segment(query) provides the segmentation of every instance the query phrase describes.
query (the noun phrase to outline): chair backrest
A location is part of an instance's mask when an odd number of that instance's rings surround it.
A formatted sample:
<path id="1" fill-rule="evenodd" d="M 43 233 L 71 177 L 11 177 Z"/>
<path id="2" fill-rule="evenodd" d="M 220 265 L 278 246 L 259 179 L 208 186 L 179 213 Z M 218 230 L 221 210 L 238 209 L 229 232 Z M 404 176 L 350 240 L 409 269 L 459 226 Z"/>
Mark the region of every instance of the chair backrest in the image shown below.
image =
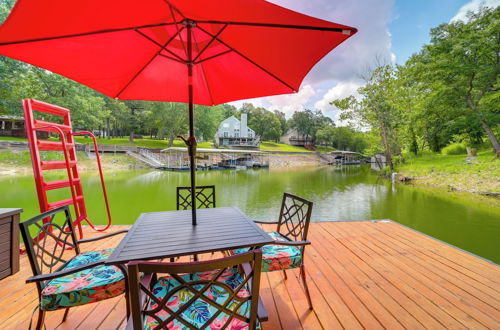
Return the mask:
<path id="1" fill-rule="evenodd" d="M 288 193 L 284 193 L 278 222 L 277 231 L 278 232 L 292 240 L 297 241 L 306 240 L 312 211 L 313 203 L 302 198 Z"/>
<path id="2" fill-rule="evenodd" d="M 208 186 L 197 186 L 195 198 L 196 198 L 196 208 L 216 208 L 215 187 L 213 184 Z M 177 187 L 177 203 L 176 201 L 177 210 L 187 210 L 192 208 L 191 201 L 191 187 Z"/>
<path id="3" fill-rule="evenodd" d="M 80 252 L 71 217 L 68 205 L 56 209 L 48 211 L 23 222 L 19 224 L 21 233 L 33 273 L 35 275 L 50 273 L 57 271 L 64 267 L 71 257 L 80 253 Z M 37 282 L 38 289 L 41 291 L 46 284 L 42 282 Z M 71 248 L 75 253 L 66 254 L 64 253 Z"/>
<path id="4" fill-rule="evenodd" d="M 133 329 L 144 329 L 144 322 L 145 318 L 155 323 L 154 328 L 163 330 L 179 324 L 181 329 L 208 329 L 218 321 L 218 329 L 224 329 L 236 324 L 248 325 L 248 329 L 254 329 L 257 321 L 257 315 L 261 270 L 262 254 L 260 250 L 254 250 L 242 254 L 208 261 L 185 263 L 168 263 L 135 261 L 128 264 L 130 298 L 132 313 Z M 162 296 L 158 294 L 158 290 L 163 288 L 158 286 L 157 277 L 158 272 L 171 281 L 165 288 L 166 294 Z M 227 274 L 233 274 L 233 269 L 238 269 L 241 275 L 240 281 L 234 280 Z M 192 322 L 195 317 L 196 326 Z M 131 327 L 130 322 L 127 328 Z"/>

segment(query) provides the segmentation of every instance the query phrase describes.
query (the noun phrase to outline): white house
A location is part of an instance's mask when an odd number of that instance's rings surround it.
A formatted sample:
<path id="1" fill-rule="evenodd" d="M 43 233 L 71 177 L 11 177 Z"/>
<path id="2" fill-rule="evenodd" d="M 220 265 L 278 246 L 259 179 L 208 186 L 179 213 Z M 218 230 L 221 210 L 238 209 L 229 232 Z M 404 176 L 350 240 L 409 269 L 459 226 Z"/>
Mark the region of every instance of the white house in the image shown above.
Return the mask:
<path id="1" fill-rule="evenodd" d="M 259 147 L 259 139 L 251 128 L 248 127 L 247 122 L 247 114 L 241 114 L 241 121 L 236 118 L 237 117 L 232 116 L 226 119 L 220 123 L 219 128 L 214 138 L 216 143 L 222 146 L 239 147 Z"/>

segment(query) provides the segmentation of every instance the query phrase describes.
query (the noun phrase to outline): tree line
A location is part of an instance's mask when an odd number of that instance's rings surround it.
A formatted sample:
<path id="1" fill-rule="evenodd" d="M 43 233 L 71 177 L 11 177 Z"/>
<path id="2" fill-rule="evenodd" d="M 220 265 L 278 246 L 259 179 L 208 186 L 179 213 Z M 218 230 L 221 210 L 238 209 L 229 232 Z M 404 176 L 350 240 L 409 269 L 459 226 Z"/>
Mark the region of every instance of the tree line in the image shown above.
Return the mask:
<path id="1" fill-rule="evenodd" d="M 340 111 L 340 118 L 346 127 L 337 127 L 333 121 L 319 111 L 309 110 L 297 111 L 288 120 L 281 110 L 272 111 L 246 103 L 239 109 L 227 104 L 212 107 L 195 106 L 195 130 L 198 140 L 212 141 L 221 121 L 231 116 L 239 118 L 242 113 L 248 114 L 248 124 L 263 140 L 276 141 L 291 128 L 319 144 L 370 154 L 384 152 L 392 169 L 394 155 L 400 159 L 405 151 L 417 154 L 424 149 L 437 152 L 451 143 L 461 143 L 470 147 L 481 147 L 487 140 L 498 155 L 500 148 L 497 136 L 500 130 L 500 96 L 498 79 L 500 64 L 500 8 L 484 8 L 476 13 L 469 13 L 467 22 L 455 21 L 432 29 L 430 43 L 408 59 L 404 65 L 393 65 L 380 60 L 361 74 L 364 84 L 355 95 L 331 101 Z M 22 115 L 21 98 L 35 98 L 71 109 L 74 128 L 101 131 L 106 128 L 110 136 L 129 136 L 131 140 L 139 134 L 173 142 L 177 135 L 187 134 L 187 112 L 185 104 L 179 103 L 135 101 L 117 101 L 59 75 L 3 56 L 0 60 L 0 114 Z M 0 18 L 5 18 L 14 1 L 10 0 L 0 3 Z"/>
<path id="2" fill-rule="evenodd" d="M 421 50 L 409 58 L 404 65 L 393 65 L 379 62 L 372 68 L 367 70 L 362 76 L 365 84 L 358 91 L 359 97 L 352 95 L 343 99 L 333 100 L 332 104 L 341 110 L 341 119 L 379 135 L 381 148 L 387 157 L 388 165 L 393 168 L 392 158 L 396 156 L 401 157 L 403 151 L 417 153 L 422 150 L 437 152 L 450 143 L 461 143 L 469 147 L 477 148 L 483 146 L 486 140 L 499 157 L 500 153 L 500 146 L 498 139 L 500 128 L 500 87 L 499 81 L 500 63 L 500 7 L 495 8 L 483 8 L 476 13 L 470 12 L 466 21 L 454 21 L 447 24 L 442 24 L 430 31 L 430 43 L 423 46 Z"/>
<path id="3" fill-rule="evenodd" d="M 0 57 L 0 114 L 22 116 L 21 100 L 25 98 L 34 98 L 70 109 L 73 126 L 77 129 L 105 132 L 108 137 L 128 136 L 131 141 L 139 135 L 168 140 L 171 145 L 177 136 L 187 134 L 188 129 L 187 106 L 181 103 L 134 101 L 121 101 L 113 99 L 62 76 L 34 66 L 5 57 Z M 240 117 L 242 113 L 248 114 L 248 124 L 262 140 L 277 141 L 290 128 L 295 128 L 300 134 L 324 143 L 332 143 L 336 139 L 330 134 L 317 134 L 322 127 L 333 128 L 334 124 L 330 118 L 323 116 L 321 112 L 308 110 L 297 112 L 288 121 L 283 112 L 277 110 L 271 111 L 261 107 L 256 107 L 246 102 L 240 109 L 227 104 L 212 107 L 202 106 L 195 106 L 195 132 L 199 140 L 212 141 L 221 121 L 231 116 Z M 0 19 L 5 19 L 15 1 L 0 2 Z"/>

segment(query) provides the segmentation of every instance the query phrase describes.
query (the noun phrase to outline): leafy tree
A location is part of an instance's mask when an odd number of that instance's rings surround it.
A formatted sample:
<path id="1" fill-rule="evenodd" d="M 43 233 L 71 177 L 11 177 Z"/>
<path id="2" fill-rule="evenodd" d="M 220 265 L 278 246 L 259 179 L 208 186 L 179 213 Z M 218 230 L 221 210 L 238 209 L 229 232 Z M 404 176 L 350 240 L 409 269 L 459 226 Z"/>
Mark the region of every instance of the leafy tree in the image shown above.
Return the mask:
<path id="1" fill-rule="evenodd" d="M 272 112 L 260 107 L 255 108 L 250 104 L 245 104 L 244 103 L 245 107 L 241 109 L 242 113 L 248 113 L 248 126 L 252 128 L 255 132 L 257 136 L 260 136 L 262 140 L 278 140 L 282 133 L 283 133 L 281 129 L 281 123 L 278 117 Z"/>
<path id="2" fill-rule="evenodd" d="M 295 128 L 297 132 L 306 137 L 311 137 L 313 133 L 315 126 L 314 113 L 310 110 L 306 110 L 302 111 L 294 112 L 290 121 L 290 127 Z"/>
<path id="3" fill-rule="evenodd" d="M 333 145 L 336 132 L 335 133 L 335 128 L 331 126 L 324 126 L 318 130 L 316 134 L 316 142 L 329 144 Z"/>
<path id="4" fill-rule="evenodd" d="M 399 155 L 401 152 L 397 134 L 402 122 L 402 118 L 400 110 L 394 104 L 391 100 L 395 96 L 396 92 L 395 80 L 396 80 L 394 68 L 388 65 L 381 65 L 373 70 L 370 74 L 365 75 L 365 86 L 357 90 L 363 99 L 358 100 L 352 96 L 342 99 L 332 101 L 331 103 L 341 110 L 341 119 L 350 121 L 354 125 L 360 123 L 378 132 L 380 137 L 389 168 L 394 169 L 392 159 L 392 155 Z"/>
<path id="5" fill-rule="evenodd" d="M 225 120 L 224 113 L 224 107 L 220 106 L 213 107 L 203 106 L 195 106 L 195 134 L 199 140 L 211 141 L 217 131 L 219 125 L 221 121 Z"/>
<path id="6" fill-rule="evenodd" d="M 288 124 L 286 118 L 285 113 L 278 110 L 274 110 L 274 113 L 275 115 L 278 119 L 280 123 L 281 132 L 283 132 L 280 134 L 285 134 L 288 129 Z"/>
<path id="7" fill-rule="evenodd" d="M 499 109 L 500 99 L 499 83 L 500 63 L 500 7 L 493 9 L 484 8 L 476 13 L 469 12 L 467 22 L 455 21 L 448 24 L 443 24 L 431 30 L 431 43 L 425 46 L 420 54 L 419 68 L 422 73 L 422 77 L 428 84 L 428 88 L 432 89 L 436 96 L 445 101 L 448 108 L 455 108 L 473 116 L 480 124 L 498 155 L 500 151 L 500 145 L 493 128 L 500 123 Z"/>
<path id="8" fill-rule="evenodd" d="M 158 131 L 158 137 L 161 139 L 166 138 L 169 142 L 169 147 L 172 146 L 174 140 L 177 136 L 186 134 L 188 127 L 188 112 L 184 103 L 180 103 L 153 102 L 151 108 L 155 126 Z"/>
<path id="9" fill-rule="evenodd" d="M 227 104 L 223 104 L 219 106 L 221 108 L 222 114 L 223 120 L 232 116 L 236 116 L 238 113 L 238 111 L 236 107 L 232 105 Z"/>

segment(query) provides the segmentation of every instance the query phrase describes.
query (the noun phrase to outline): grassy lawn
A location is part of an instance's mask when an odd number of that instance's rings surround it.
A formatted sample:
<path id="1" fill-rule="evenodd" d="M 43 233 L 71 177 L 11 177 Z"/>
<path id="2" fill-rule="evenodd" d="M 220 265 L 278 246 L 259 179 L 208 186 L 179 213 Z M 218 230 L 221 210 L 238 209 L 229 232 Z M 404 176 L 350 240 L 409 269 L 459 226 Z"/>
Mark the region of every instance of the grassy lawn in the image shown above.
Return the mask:
<path id="1" fill-rule="evenodd" d="M 29 150 L 18 151 L 14 151 L 6 149 L 0 149 L 0 164 L 4 164 L 8 166 L 31 166 L 31 158 Z M 42 161 L 60 160 L 64 159 L 59 151 L 44 151 L 40 153 L 40 157 Z M 77 152 L 77 158 L 82 159 L 86 159 L 85 153 L 81 152 Z"/>
<path id="2" fill-rule="evenodd" d="M 483 151 L 478 153 L 477 158 L 469 163 L 465 161 L 466 159 L 466 155 L 446 155 L 430 153 L 426 153 L 418 156 L 407 156 L 404 164 L 397 165 L 398 170 L 410 171 L 418 175 L 423 175 L 435 172 L 458 173 L 468 173 L 492 170 L 496 170 L 499 176 L 499 163 L 495 158 L 493 152 L 489 151 Z"/>
<path id="3" fill-rule="evenodd" d="M 8 137 L 0 136 L 0 141 L 26 141 L 28 140 L 24 138 Z"/>
<path id="4" fill-rule="evenodd" d="M 134 143 L 130 143 L 128 137 L 123 138 L 114 138 L 109 140 L 105 138 L 97 139 L 98 145 L 110 145 L 133 146 L 148 148 L 161 149 L 168 148 L 168 140 L 159 140 L 147 138 L 141 139 L 135 139 Z M 310 153 L 313 152 L 302 147 L 287 145 L 287 144 L 271 142 L 261 142 L 260 151 L 300 152 L 305 153 Z M 77 143 L 88 144 L 92 144 L 92 139 L 81 136 L 75 136 L 75 140 Z M 318 146 L 316 152 L 326 153 L 334 150 L 335 148 Z M 198 148 L 207 148 L 212 149 L 212 142 L 198 142 Z M 184 141 L 177 139 L 173 143 L 172 147 L 185 147 Z M 0 137 L 0 140 L 23 141 L 27 139 L 7 137 Z M 51 137 L 49 140 L 58 140 L 58 138 Z"/>
<path id="5" fill-rule="evenodd" d="M 325 153 L 327 153 L 335 150 L 335 148 L 328 146 L 324 147 L 326 146 L 317 146 L 316 148 L 316 152 Z"/>
<path id="6" fill-rule="evenodd" d="M 261 142 L 260 149 L 262 151 L 271 151 L 292 152 L 302 152 L 309 153 L 312 152 L 302 147 L 287 145 L 288 144 L 269 142 Z"/>
<path id="7" fill-rule="evenodd" d="M 159 140 L 147 138 L 141 139 L 135 139 L 134 143 L 130 143 L 128 137 L 124 138 L 118 138 L 108 139 L 104 138 L 100 139 L 98 137 L 97 141 L 99 145 L 111 145 L 134 146 L 148 148 L 161 149 L 168 148 L 168 140 Z M 93 143 L 91 138 L 86 138 L 83 136 L 75 136 L 75 141 L 78 143 L 87 144 L 91 144 Z M 185 143 L 181 139 L 176 139 L 173 143 L 173 147 L 185 147 Z M 4 137 L 0 137 L 0 140 L 17 141 L 28 141 L 22 138 Z M 199 148 L 212 148 L 211 143 L 209 142 L 199 142 L 198 145 Z M 58 141 L 58 138 L 51 137 L 49 140 Z"/>
<path id="8" fill-rule="evenodd" d="M 477 158 L 470 162 L 466 162 L 466 155 L 447 155 L 427 153 L 417 156 L 407 156 L 405 164 L 396 165 L 396 170 L 403 175 L 413 177 L 427 184 L 455 189 L 471 191 L 481 191 L 500 192 L 500 185 L 497 180 L 500 176 L 500 165 L 499 160 L 495 159 L 494 153 L 490 151 L 482 151 L 478 153 Z"/>

